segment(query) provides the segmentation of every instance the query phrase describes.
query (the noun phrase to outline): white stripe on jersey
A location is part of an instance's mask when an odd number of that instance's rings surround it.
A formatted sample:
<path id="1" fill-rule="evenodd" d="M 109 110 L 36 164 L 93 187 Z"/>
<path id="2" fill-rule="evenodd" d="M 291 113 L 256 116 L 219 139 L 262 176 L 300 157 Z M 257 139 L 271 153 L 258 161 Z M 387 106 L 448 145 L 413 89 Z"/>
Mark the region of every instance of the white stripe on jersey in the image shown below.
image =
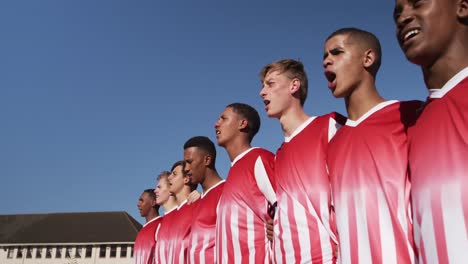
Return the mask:
<path id="1" fill-rule="evenodd" d="M 293 250 L 294 248 L 292 241 L 291 232 L 286 230 L 291 230 L 291 226 L 289 222 L 288 215 L 288 211 L 287 196 L 283 192 L 282 199 L 278 200 L 283 204 L 278 205 L 279 218 L 278 219 L 279 221 L 278 226 L 281 226 L 282 231 L 280 235 L 283 243 L 278 249 L 280 250 L 276 252 L 277 259 L 279 257 L 281 261 L 283 255 L 281 250 L 284 250 L 285 258 L 287 262 L 288 258 L 288 255 L 292 254 L 291 260 L 295 259 Z M 279 245 L 279 240 L 278 243 Z"/>
<path id="2" fill-rule="evenodd" d="M 255 257 L 254 232 L 254 216 L 252 211 L 250 210 L 246 210 L 247 232 L 247 239 L 249 251 L 249 263 L 255 263 Z"/>
<path id="3" fill-rule="evenodd" d="M 297 233 L 300 250 L 301 260 L 311 260 L 311 252 L 310 238 L 307 226 L 309 225 L 306 221 L 307 217 L 305 208 L 302 207 L 299 203 L 292 199 L 294 217 L 296 221 L 297 229 Z M 301 227 L 305 227 L 302 233 Z M 293 250 L 293 248 L 288 248 L 288 250 Z"/>
<path id="4" fill-rule="evenodd" d="M 232 235 L 232 239 L 234 254 L 234 263 L 241 263 L 242 261 L 242 256 L 239 241 L 239 235 L 238 228 L 231 228 Z M 231 217 L 230 221 L 232 227 L 233 226 L 239 227 L 238 214 L 238 207 L 234 204 L 231 209 Z M 227 241 L 223 241 L 223 243 L 227 243 Z"/>
<path id="5" fill-rule="evenodd" d="M 414 239 L 417 251 L 419 258 L 419 262 L 423 263 L 422 262 L 422 253 L 420 245 L 421 233 L 420 227 L 419 225 L 419 221 L 417 221 L 416 214 L 416 212 L 414 213 L 415 219 L 413 222 L 413 227 Z"/>
<path id="6" fill-rule="evenodd" d="M 167 263 L 174 263 L 173 255 L 174 253 L 174 246 L 171 240 L 168 244 L 169 248 L 169 253 L 167 261 Z"/>
<path id="7" fill-rule="evenodd" d="M 331 118 L 330 118 L 329 122 L 328 135 L 328 142 L 330 142 L 332 138 L 333 138 L 336 133 L 342 126 L 341 124 L 337 123 L 335 119 Z"/>
<path id="8" fill-rule="evenodd" d="M 442 214 L 444 225 L 444 229 L 446 238 L 448 259 L 450 263 L 456 263 L 460 261 L 464 262 L 467 261 L 468 239 L 466 235 L 467 233 L 464 217 L 462 200 L 460 188 L 461 184 L 446 184 L 441 187 L 441 202 Z"/>
<path id="9" fill-rule="evenodd" d="M 155 241 L 159 240 L 158 239 L 158 236 L 160 228 L 160 227 L 163 225 L 159 224 L 155 232 Z"/>
<path id="10" fill-rule="evenodd" d="M 426 260 L 438 260 L 437 244 L 435 238 L 433 220 L 430 191 L 426 190 L 420 193 L 420 199 L 421 203 L 419 205 L 422 210 L 419 210 L 424 213 L 421 216 L 421 232 L 424 236 L 424 242 L 425 254 Z M 423 262 L 422 254 L 420 256 L 421 262 Z"/>
<path id="11" fill-rule="evenodd" d="M 326 263 L 330 260 L 330 256 L 333 259 L 328 253 L 334 254 L 332 246 L 329 238 L 333 239 L 338 245 L 338 242 L 333 232 L 331 231 L 329 215 L 329 207 L 328 202 L 329 204 L 328 194 L 325 192 L 320 192 L 320 210 L 321 218 L 315 218 L 318 219 L 322 219 L 322 221 L 319 225 L 321 242 L 322 252 L 322 263 Z M 307 199 L 310 207 L 312 206 Z M 311 211 L 311 208 L 309 208 L 309 211 Z"/>
<path id="12" fill-rule="evenodd" d="M 163 240 L 161 243 L 160 252 L 159 256 L 161 257 L 161 263 L 165 264 L 166 262 L 167 264 L 165 256 L 165 243 Z"/>
<path id="13" fill-rule="evenodd" d="M 200 254 L 200 258 L 199 263 L 206 263 L 205 258 L 205 254 L 207 246 L 208 248 L 209 243 L 210 235 L 205 235 L 203 241 L 203 246 Z M 212 263 L 214 263 L 216 262 L 214 258 Z M 214 255 L 215 257 L 215 254 Z"/>
<path id="14" fill-rule="evenodd" d="M 273 262 L 272 254 L 271 250 L 271 246 L 270 242 L 266 236 L 265 237 L 264 239 L 265 243 L 265 248 L 266 258 L 265 256 L 264 264 L 267 264 L 271 262 L 269 261 Z"/>
<path id="15" fill-rule="evenodd" d="M 281 245 L 278 239 L 276 238 L 278 238 L 280 234 L 279 225 L 278 223 L 280 222 L 279 219 L 281 216 L 278 209 L 277 215 L 275 220 L 274 218 L 274 240 L 273 245 L 274 243 L 274 249 L 273 256 L 275 261 L 273 263 L 282 264 L 282 258 L 280 253 L 281 251 Z"/>
<path id="16" fill-rule="evenodd" d="M 381 259 L 382 263 L 397 263 L 397 255 L 395 241 L 394 232 L 391 217 L 385 196 L 381 190 L 377 190 L 377 195 L 378 215 L 380 235 L 381 249 Z"/>
<path id="17" fill-rule="evenodd" d="M 340 255 L 341 263 L 351 263 L 351 259 L 350 250 L 341 250 L 344 249 L 351 249 L 350 240 L 349 218 L 347 192 L 341 192 L 341 198 L 340 196 L 341 202 L 337 204 L 342 206 L 336 208 L 336 212 L 340 214 L 340 216 L 336 218 L 338 222 L 337 225 L 340 226 L 343 231 L 340 235 L 340 241 L 339 245 L 340 249 Z"/>
<path id="18" fill-rule="evenodd" d="M 259 155 L 255 163 L 254 170 L 254 174 L 257 185 L 260 190 L 268 201 L 273 205 L 276 201 L 276 197 L 275 192 L 272 186 L 265 168 L 262 159 Z"/>
<path id="19" fill-rule="evenodd" d="M 325 230 L 322 224 L 318 223 L 319 235 L 320 240 L 320 244 L 322 247 L 322 263 L 327 263 L 330 258 L 330 255 L 327 255 L 326 252 L 332 252 L 333 255 L 333 250 L 330 243 L 328 230 Z M 324 217 L 320 218 L 327 223 L 328 221 L 328 226 L 331 226 L 329 221 L 328 216 L 324 216 L 324 212 L 328 214 L 328 195 L 324 192 L 320 192 L 319 196 L 320 198 L 320 216 Z M 316 220 L 320 219 L 314 209 L 311 202 L 307 198 L 306 200 L 307 204 L 307 208 L 312 215 Z M 310 256 L 309 260 L 312 260 L 312 256 Z"/>
<path id="20" fill-rule="evenodd" d="M 358 193 L 354 195 L 355 205 L 355 211 L 357 227 L 358 252 L 359 263 L 372 263 L 371 251 L 370 250 L 368 228 L 367 220 L 366 203 L 366 190 L 362 189 L 357 191 Z"/>
<path id="21" fill-rule="evenodd" d="M 407 209 L 405 206 L 405 201 L 406 197 L 405 196 L 406 192 L 402 190 L 400 192 L 399 190 L 398 200 L 397 217 L 400 225 L 403 230 L 404 233 L 406 238 L 410 236 L 408 228 L 412 223 L 411 203 L 410 202 Z M 410 263 L 415 263 L 415 255 L 413 252 L 414 249 L 412 244 L 411 243 L 410 239 L 406 239 L 406 244 L 409 254 L 410 259 Z M 415 227 L 414 226 L 413 231 L 414 232 L 415 231 Z"/>
<path id="22" fill-rule="evenodd" d="M 179 264 L 184 264 L 184 252 L 185 242 L 181 241 L 182 246 L 179 253 Z"/>
<path id="23" fill-rule="evenodd" d="M 221 224 L 222 230 L 221 229 L 222 234 L 221 241 L 217 241 L 222 245 L 221 257 L 222 259 L 222 263 L 227 263 L 227 259 L 226 254 L 228 252 L 227 247 L 227 242 L 228 244 L 227 237 L 226 224 L 222 225 Z M 225 212 L 226 208 L 221 208 L 222 211 L 221 216 L 223 217 L 222 221 L 225 223 L 229 223 L 227 221 L 227 215 Z M 217 254 L 219 254 L 219 251 L 216 249 Z"/>
<path id="24" fill-rule="evenodd" d="M 193 235 L 193 239 L 190 240 L 194 242 L 193 243 L 191 246 L 190 251 L 190 263 L 195 263 L 195 251 L 197 246 L 198 236 L 195 232 Z"/>

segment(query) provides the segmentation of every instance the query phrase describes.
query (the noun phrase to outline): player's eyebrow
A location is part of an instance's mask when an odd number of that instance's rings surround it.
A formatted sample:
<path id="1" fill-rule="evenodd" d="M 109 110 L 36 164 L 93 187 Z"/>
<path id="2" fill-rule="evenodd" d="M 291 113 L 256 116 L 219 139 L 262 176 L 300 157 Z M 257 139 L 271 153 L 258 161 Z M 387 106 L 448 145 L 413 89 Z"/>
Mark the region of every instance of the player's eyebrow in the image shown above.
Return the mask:
<path id="1" fill-rule="evenodd" d="M 329 53 L 333 54 L 334 55 L 335 55 L 341 52 L 342 50 L 343 52 L 343 48 L 341 47 L 336 47 L 329 49 L 327 53 L 327 50 L 325 53 L 324 51 L 323 59 L 326 59 L 327 58 Z"/>

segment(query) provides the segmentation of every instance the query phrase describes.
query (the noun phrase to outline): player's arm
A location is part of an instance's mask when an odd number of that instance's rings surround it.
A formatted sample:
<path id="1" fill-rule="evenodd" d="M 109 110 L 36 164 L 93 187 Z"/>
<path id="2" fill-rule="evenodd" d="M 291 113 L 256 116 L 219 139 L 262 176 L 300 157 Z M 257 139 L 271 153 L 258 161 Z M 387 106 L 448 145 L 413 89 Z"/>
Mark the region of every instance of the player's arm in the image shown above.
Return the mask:
<path id="1" fill-rule="evenodd" d="M 265 225 L 266 235 L 269 241 L 273 241 L 273 220 L 275 215 L 276 207 L 276 196 L 275 191 L 272 184 L 273 170 L 273 158 L 267 160 L 267 164 L 265 164 L 261 156 L 259 156 L 256 161 L 254 175 L 255 173 L 255 178 L 258 187 L 265 197 L 267 201 L 267 212 L 269 217 L 270 218 L 266 220 Z"/>

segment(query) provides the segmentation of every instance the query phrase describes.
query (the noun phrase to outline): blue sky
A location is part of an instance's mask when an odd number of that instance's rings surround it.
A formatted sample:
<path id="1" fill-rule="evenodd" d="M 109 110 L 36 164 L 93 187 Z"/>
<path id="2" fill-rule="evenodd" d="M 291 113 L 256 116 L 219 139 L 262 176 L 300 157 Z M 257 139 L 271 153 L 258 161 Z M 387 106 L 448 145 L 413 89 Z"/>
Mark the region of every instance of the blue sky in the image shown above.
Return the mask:
<path id="1" fill-rule="evenodd" d="M 213 124 L 226 105 L 233 102 L 246 102 L 258 110 L 262 119 L 262 128 L 253 143 L 274 152 L 283 139 L 278 122 L 267 118 L 259 95 L 260 87 L 258 73 L 263 66 L 275 60 L 286 58 L 299 59 L 305 64 L 309 79 L 309 97 L 305 105 L 306 112 L 313 115 L 336 111 L 345 113 L 344 101 L 333 98 L 328 90 L 322 67 L 323 42 L 330 33 L 341 27 L 358 27 L 375 33 L 382 43 L 383 61 L 376 85 L 386 99 L 425 99 L 426 93 L 419 68 L 407 62 L 396 41 L 392 19 L 393 1 L 224 1 L 117 1 L 54 1 L 0 1 L 0 73 L 0 150 L 0 201 L 0 214 L 99 211 L 126 211 L 143 223 L 135 204 L 142 190 L 154 187 L 156 175 L 183 157 L 182 145 L 189 137 L 203 134 L 215 140 Z M 229 161 L 224 149 L 218 148 L 217 168 L 223 177 L 228 173 Z"/>

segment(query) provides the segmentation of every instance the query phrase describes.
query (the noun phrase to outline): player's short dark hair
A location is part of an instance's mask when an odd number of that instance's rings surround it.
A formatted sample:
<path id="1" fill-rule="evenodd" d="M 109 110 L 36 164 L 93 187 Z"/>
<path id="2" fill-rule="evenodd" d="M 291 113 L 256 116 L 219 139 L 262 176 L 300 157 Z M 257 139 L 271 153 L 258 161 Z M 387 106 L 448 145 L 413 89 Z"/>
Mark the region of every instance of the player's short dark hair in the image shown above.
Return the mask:
<path id="1" fill-rule="evenodd" d="M 261 123 L 259 115 L 255 108 L 249 105 L 242 103 L 233 103 L 226 106 L 232 108 L 234 112 L 238 114 L 244 118 L 247 119 L 248 123 L 246 130 L 249 136 L 249 142 L 251 142 L 255 135 L 256 135 L 260 128 Z"/>
<path id="2" fill-rule="evenodd" d="M 216 149 L 214 144 L 208 137 L 202 136 L 195 136 L 186 141 L 183 147 L 185 149 L 184 150 L 191 147 L 195 147 L 203 151 L 212 157 L 212 161 L 209 167 L 213 169 L 215 169 L 216 154 Z"/>
<path id="3" fill-rule="evenodd" d="M 281 74 L 285 73 L 291 80 L 295 78 L 299 80 L 301 84 L 298 93 L 301 105 L 303 106 L 307 97 L 308 91 L 308 80 L 307 75 L 305 71 L 303 63 L 301 61 L 292 59 L 283 59 L 271 63 L 262 68 L 259 74 L 262 84 L 264 83 L 266 75 L 272 72 L 277 71 Z"/>
<path id="4" fill-rule="evenodd" d="M 176 167 L 181 166 L 182 166 L 182 171 L 183 175 L 185 171 L 185 165 L 187 163 L 183 160 L 181 160 L 176 162 L 172 165 L 171 169 L 171 173 Z"/>
<path id="5" fill-rule="evenodd" d="M 342 28 L 337 30 L 330 35 L 326 40 L 328 40 L 335 36 L 340 35 L 348 35 L 348 40 L 350 40 L 361 46 L 365 49 L 371 49 L 375 52 L 376 56 L 375 62 L 371 67 L 371 75 L 376 76 L 381 64 L 382 55 L 382 51 L 379 39 L 372 33 L 358 28 L 348 27 L 350 28 Z"/>
<path id="6" fill-rule="evenodd" d="M 182 173 L 183 177 L 186 177 L 187 175 L 187 171 L 185 170 L 186 162 L 187 161 L 181 160 L 174 163 L 171 169 L 171 173 L 176 167 L 181 166 L 182 166 Z M 187 185 L 189 186 L 191 191 L 195 190 L 197 186 L 197 184 L 193 184 L 190 180 L 189 183 L 185 185 Z"/>
<path id="7" fill-rule="evenodd" d="M 148 193 L 148 194 L 152 199 L 156 199 L 155 192 L 154 194 L 154 189 L 146 189 L 142 192 L 147 193 Z"/>
<path id="8" fill-rule="evenodd" d="M 150 197 L 151 199 L 156 200 L 156 196 L 154 192 L 156 190 L 152 189 L 146 189 L 142 192 L 145 193 L 147 193 Z M 156 205 L 152 207 L 157 211 L 159 210 L 160 205 L 156 204 L 154 204 Z"/>

